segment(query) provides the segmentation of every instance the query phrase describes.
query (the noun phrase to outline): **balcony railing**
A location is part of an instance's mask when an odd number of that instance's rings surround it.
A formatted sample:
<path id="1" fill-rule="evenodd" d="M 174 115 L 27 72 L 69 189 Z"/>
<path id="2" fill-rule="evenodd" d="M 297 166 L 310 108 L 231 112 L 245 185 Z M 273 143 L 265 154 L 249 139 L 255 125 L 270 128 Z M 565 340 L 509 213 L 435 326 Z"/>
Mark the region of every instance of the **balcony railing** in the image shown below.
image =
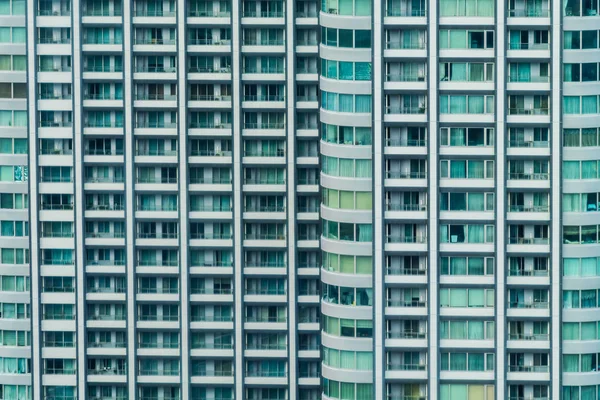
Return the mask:
<path id="1" fill-rule="evenodd" d="M 392 339 L 426 339 L 427 337 L 427 333 L 425 332 L 405 331 L 403 332 L 388 332 L 387 334 L 387 338 Z"/>
<path id="2" fill-rule="evenodd" d="M 516 269 L 512 268 L 510 269 L 509 270 L 509 276 L 528 276 L 541 277 L 545 277 L 549 275 L 549 271 L 547 270 L 532 270 Z"/>
<path id="3" fill-rule="evenodd" d="M 212 10 L 196 10 L 190 9 L 188 12 L 188 16 L 191 17 L 228 17 L 231 15 L 231 11 L 226 10 L 222 11 L 218 11 L 216 12 Z"/>
<path id="4" fill-rule="evenodd" d="M 228 295 L 233 293 L 233 289 L 229 288 L 196 288 L 192 287 L 190 291 L 192 293 L 190 294 L 194 294 L 205 295 L 203 294 L 212 295 Z"/>
<path id="5" fill-rule="evenodd" d="M 426 269 L 411 268 L 397 267 L 388 267 L 387 270 L 387 274 L 390 275 L 397 275 L 418 276 L 422 276 L 426 275 L 427 271 Z"/>
<path id="6" fill-rule="evenodd" d="M 178 234 L 173 232 L 161 232 L 163 233 L 155 232 L 138 232 L 137 234 L 137 238 L 140 239 L 176 239 L 178 238 Z"/>
<path id="7" fill-rule="evenodd" d="M 246 157 L 284 157 L 285 155 L 285 150 L 283 149 L 261 150 L 263 149 L 256 149 L 252 150 L 245 150 L 243 155 Z"/>
<path id="8" fill-rule="evenodd" d="M 246 267 L 251 268 L 285 268 L 286 264 L 283 262 L 275 262 L 251 261 L 247 261 L 246 263 Z"/>
<path id="9" fill-rule="evenodd" d="M 243 17 L 254 18 L 283 18 L 284 16 L 285 15 L 283 11 L 259 11 L 245 10 L 243 13 Z"/>
<path id="10" fill-rule="evenodd" d="M 124 151 L 121 149 L 89 149 L 89 148 L 84 150 L 84 154 L 87 155 L 99 155 L 106 156 L 119 155 L 123 155 Z"/>
<path id="11" fill-rule="evenodd" d="M 133 44 L 136 45 L 176 45 L 176 41 L 175 39 L 171 39 L 149 38 L 135 38 Z"/>
<path id="12" fill-rule="evenodd" d="M 188 45 L 201 45 L 205 46 L 210 45 L 214 46 L 221 45 L 231 45 L 231 39 L 217 39 L 209 38 L 199 39 L 189 38 L 187 42 Z"/>
<path id="13" fill-rule="evenodd" d="M 215 315 L 211 316 L 201 315 L 195 315 L 192 313 L 191 317 L 191 321 L 194 322 L 229 322 L 233 321 L 233 316 L 223 315 Z"/>
<path id="14" fill-rule="evenodd" d="M 283 39 L 263 40 L 265 39 L 251 39 L 248 38 L 244 39 L 242 44 L 246 46 L 283 46 L 285 43 Z"/>
<path id="15" fill-rule="evenodd" d="M 513 205 L 509 205 L 509 212 L 548 212 L 549 210 L 549 205 L 535 206 Z"/>
<path id="16" fill-rule="evenodd" d="M 509 115 L 549 115 L 549 108 L 509 108 L 508 111 L 509 111 Z"/>
<path id="17" fill-rule="evenodd" d="M 259 371 L 247 370 L 246 372 L 246 376 L 249 377 L 270 377 L 272 378 L 276 377 L 280 377 L 282 378 L 287 376 L 285 371 Z"/>
<path id="18" fill-rule="evenodd" d="M 41 205 L 41 209 L 44 210 L 72 210 L 74 206 L 72 203 L 68 204 L 54 204 L 42 203 Z"/>
<path id="19" fill-rule="evenodd" d="M 509 244 L 541 244 L 545 245 L 549 244 L 549 239 L 547 238 L 522 237 L 509 237 Z"/>
<path id="20" fill-rule="evenodd" d="M 177 183 L 177 178 L 175 177 L 139 177 L 136 179 L 136 183 L 145 184 L 154 184 L 152 183 L 161 184 L 170 184 Z"/>
<path id="21" fill-rule="evenodd" d="M 207 205 L 203 204 L 196 204 L 198 205 L 193 205 L 190 210 L 190 211 L 195 212 L 227 212 L 232 211 L 232 206 L 230 205 L 215 205 L 211 204 Z"/>
<path id="22" fill-rule="evenodd" d="M 427 44 L 425 41 L 415 42 L 417 43 L 411 42 L 407 43 L 403 41 L 388 41 L 386 44 L 386 48 L 389 49 L 397 50 L 401 49 L 406 50 L 425 49 Z"/>
<path id="23" fill-rule="evenodd" d="M 549 334 L 517 334 L 509 333 L 508 336 L 508 340 L 516 340 L 535 341 L 548 341 L 549 339 Z"/>
<path id="24" fill-rule="evenodd" d="M 387 206 L 387 210 L 390 211 L 426 211 L 428 205 L 424 204 L 404 204 L 388 203 Z"/>
<path id="25" fill-rule="evenodd" d="M 177 154 L 177 150 L 152 149 L 139 149 L 136 151 L 136 155 L 141 156 L 176 156 Z"/>
<path id="26" fill-rule="evenodd" d="M 285 240 L 285 234 L 281 234 L 259 233 L 246 233 L 244 237 L 244 239 L 249 240 Z"/>
<path id="27" fill-rule="evenodd" d="M 144 9 L 136 9 L 133 14 L 137 17 L 172 17 L 176 15 L 176 11 L 172 11 L 159 9 L 154 10 Z"/>
<path id="28" fill-rule="evenodd" d="M 415 107 L 393 106 L 389 106 L 387 107 L 386 108 L 386 114 L 409 114 L 413 115 L 424 114 L 426 113 L 426 107 L 424 106 Z"/>
<path id="29" fill-rule="evenodd" d="M 549 141 L 536 141 L 514 140 L 509 140 L 509 147 L 524 148 L 548 148 L 549 146 Z"/>
<path id="30" fill-rule="evenodd" d="M 540 365 L 542 366 L 533 366 L 513 365 L 509 365 L 509 372 L 526 372 L 541 373 L 545 373 L 549 372 L 549 366 L 545 365 L 546 366 Z"/>
<path id="31" fill-rule="evenodd" d="M 152 342 L 146 342 L 140 341 L 138 344 L 138 348 L 153 349 L 175 349 L 179 347 L 179 343 L 177 342 L 164 342 L 160 343 Z"/>
<path id="32" fill-rule="evenodd" d="M 527 43 L 529 42 L 523 43 L 519 42 L 517 43 L 509 43 L 509 49 L 512 50 L 548 50 L 549 48 L 549 44 L 547 43 Z"/>
<path id="33" fill-rule="evenodd" d="M 72 121 L 54 121 L 43 120 L 39 121 L 39 126 L 42 127 L 72 127 L 73 125 Z"/>
<path id="34" fill-rule="evenodd" d="M 70 72 L 72 71 L 72 67 L 68 65 L 56 65 L 48 66 L 40 65 L 39 67 L 39 71 L 42 72 Z"/>
<path id="35" fill-rule="evenodd" d="M 284 95 L 245 95 L 242 101 L 251 102 L 261 101 L 266 102 L 279 102 L 284 101 Z"/>
<path id="36" fill-rule="evenodd" d="M 135 98 L 137 100 L 142 100 L 163 101 L 172 101 L 177 99 L 177 96 L 173 94 L 147 93 L 136 93 Z"/>
<path id="37" fill-rule="evenodd" d="M 125 348 L 126 346 L 126 342 L 88 342 L 87 345 L 88 348 Z"/>
<path id="38" fill-rule="evenodd" d="M 528 303 L 522 302 L 515 302 L 509 301 L 508 306 L 509 308 L 518 309 L 548 309 L 549 307 L 549 303 L 547 302 L 541 301 Z"/>
<path id="39" fill-rule="evenodd" d="M 123 183 L 124 181 L 124 177 L 116 177 L 112 176 L 114 177 L 86 177 L 84 181 L 86 183 Z"/>
<path id="40" fill-rule="evenodd" d="M 72 95 L 69 93 L 64 93 L 66 94 L 60 93 L 50 93 L 44 92 L 40 94 L 39 98 L 45 100 L 68 100 L 72 99 Z"/>
<path id="41" fill-rule="evenodd" d="M 400 7 L 393 9 L 388 8 L 386 11 L 386 16 L 391 17 L 422 17 L 426 16 L 427 12 L 427 10 L 426 9 L 422 9 L 404 10 Z"/>
<path id="42" fill-rule="evenodd" d="M 74 233 L 72 232 L 63 232 L 59 231 L 53 232 L 42 231 L 40 236 L 47 238 L 70 238 L 74 237 Z"/>
<path id="43" fill-rule="evenodd" d="M 419 75 L 399 74 L 387 74 L 386 78 L 388 82 L 425 82 L 427 78 L 423 75 Z"/>
<path id="44" fill-rule="evenodd" d="M 91 37 L 84 37 L 83 40 L 83 44 L 86 45 L 121 45 L 123 44 L 122 39 L 114 38 L 109 38 L 97 37 L 93 36 Z"/>
<path id="45" fill-rule="evenodd" d="M 284 289 L 262 289 L 258 288 L 260 289 L 247 289 L 245 294 L 250 295 L 267 295 L 271 296 L 284 295 L 287 293 Z"/>
<path id="46" fill-rule="evenodd" d="M 229 95 L 207 95 L 191 94 L 190 97 L 190 101 L 231 101 L 233 96 Z"/>
<path id="47" fill-rule="evenodd" d="M 281 323 L 286 322 L 286 317 L 281 317 L 277 316 L 273 317 L 269 316 L 264 317 L 262 316 L 246 316 L 245 318 L 245 322 L 250 322 L 271 323 Z"/>
<path id="48" fill-rule="evenodd" d="M 229 240 L 233 237 L 231 233 L 197 233 L 193 232 L 189 235 L 191 239 L 215 240 Z"/>
<path id="49" fill-rule="evenodd" d="M 392 235 L 388 235 L 387 238 L 387 243 L 426 243 L 427 241 L 427 236 L 422 235 L 420 236 L 410 236 Z"/>
<path id="50" fill-rule="evenodd" d="M 387 366 L 387 370 L 390 371 L 426 371 L 428 365 L 424 364 L 406 364 L 388 363 Z"/>
<path id="51" fill-rule="evenodd" d="M 39 44 L 70 44 L 71 42 L 70 38 L 63 38 L 45 37 L 41 37 L 37 40 Z"/>
<path id="52" fill-rule="evenodd" d="M 285 123 L 281 122 L 282 123 L 245 123 L 244 125 L 244 129 L 284 129 L 285 127 Z"/>
<path id="53" fill-rule="evenodd" d="M 190 66 L 188 70 L 188 72 L 193 73 L 229 73 L 232 71 L 231 66 L 222 66 L 218 68 L 211 67 L 205 66 Z"/>
<path id="54" fill-rule="evenodd" d="M 391 179 L 425 179 L 428 173 L 424 172 L 413 172 L 393 171 L 387 171 L 387 177 Z"/>
<path id="55" fill-rule="evenodd" d="M 509 175 L 508 179 L 515 180 L 548 180 L 549 178 L 549 173 L 518 173 L 510 172 Z"/>
<path id="56" fill-rule="evenodd" d="M 84 66 L 83 68 L 83 72 L 123 72 L 123 70 L 122 66 L 118 66 L 100 65 L 97 66 L 95 65 L 91 66 Z"/>
<path id="57" fill-rule="evenodd" d="M 197 122 L 194 121 L 190 122 L 190 128 L 209 129 L 231 129 L 232 125 L 231 123 L 219 123 L 219 124 L 212 122 Z"/>
<path id="58" fill-rule="evenodd" d="M 218 150 L 220 151 L 212 150 L 202 150 L 192 149 L 190 152 L 190 156 L 194 156 L 215 157 L 231 157 L 232 155 L 232 151 L 230 150 Z"/>
<path id="59" fill-rule="evenodd" d="M 122 260 L 88 260 L 86 261 L 86 265 L 91 266 L 123 266 L 125 265 L 125 261 L 124 259 Z"/>
<path id="60" fill-rule="evenodd" d="M 103 238 L 101 239 L 108 238 L 112 239 L 116 238 L 120 239 L 125 237 L 125 232 L 85 232 L 85 237 L 88 238 Z"/>
<path id="61" fill-rule="evenodd" d="M 388 138 L 385 144 L 389 147 L 423 147 L 427 146 L 427 139 L 414 139 L 398 138 L 400 139 Z"/>
<path id="62" fill-rule="evenodd" d="M 245 178 L 244 181 L 245 184 L 250 184 L 269 185 L 267 184 L 274 185 L 281 185 L 285 184 L 285 180 L 284 179 L 280 179 L 268 177 L 260 177 L 256 178 Z"/>
<path id="63" fill-rule="evenodd" d="M 208 178 L 202 177 L 200 178 L 196 178 L 190 179 L 190 183 L 193 184 L 231 184 L 233 180 L 229 177 L 210 177 Z"/>
<path id="64" fill-rule="evenodd" d="M 125 209 L 123 204 L 87 204 L 85 208 L 86 211 L 121 211 Z"/>
<path id="65" fill-rule="evenodd" d="M 526 18 L 535 17 L 548 17 L 549 15 L 549 10 L 535 9 L 509 9 L 508 12 L 508 16 L 511 17 L 528 17 Z"/>
<path id="66" fill-rule="evenodd" d="M 37 15 L 40 16 L 70 16 L 71 14 L 71 10 L 69 9 L 61 9 L 57 10 L 53 9 L 49 9 L 43 8 L 45 9 L 38 9 L 38 11 Z"/>
<path id="67" fill-rule="evenodd" d="M 90 320 L 99 321 L 125 321 L 126 318 L 125 315 L 105 314 L 97 314 L 95 315 L 91 314 L 93 315 L 88 315 L 88 319 Z"/>
<path id="68" fill-rule="evenodd" d="M 509 75 L 509 82 L 530 83 L 545 83 L 549 82 L 549 76 L 529 76 L 513 75 Z"/>
<path id="69" fill-rule="evenodd" d="M 267 206 L 250 205 L 250 206 L 247 205 L 244 211 L 249 212 L 284 212 L 286 208 L 285 209 L 285 205 Z"/>
<path id="70" fill-rule="evenodd" d="M 116 7 L 112 9 L 108 7 L 103 7 L 104 3 L 94 2 L 92 8 L 85 7 L 83 11 L 83 16 L 107 17 L 116 16 L 122 16 L 122 10 Z"/>
<path id="71" fill-rule="evenodd" d="M 410 300 L 392 299 L 388 299 L 387 303 L 388 307 L 400 307 L 415 308 L 426 307 L 427 305 L 426 301 Z"/>
<path id="72" fill-rule="evenodd" d="M 160 288 L 156 287 L 138 287 L 138 291 L 136 291 L 140 294 L 177 294 L 179 291 L 177 287 L 164 287 Z"/>
<path id="73" fill-rule="evenodd" d="M 176 67 L 154 66 L 145 66 L 141 65 L 135 67 L 135 72 L 144 73 L 173 73 L 177 72 L 177 68 Z M 122 71 L 117 71 L 120 72 Z"/>
<path id="74" fill-rule="evenodd" d="M 43 374 L 52 375 L 75 375 L 76 371 L 76 368 L 72 367 L 74 368 L 44 368 L 43 370 Z"/>
<path id="75" fill-rule="evenodd" d="M 125 287 L 88 287 L 87 290 L 88 293 L 110 293 L 114 294 L 119 293 L 125 293 L 126 291 Z"/>
<path id="76" fill-rule="evenodd" d="M 143 315 L 145 314 L 141 314 L 139 315 L 138 316 L 138 321 L 162 321 L 171 322 L 178 321 L 178 315 L 163 315 L 149 314 Z"/>

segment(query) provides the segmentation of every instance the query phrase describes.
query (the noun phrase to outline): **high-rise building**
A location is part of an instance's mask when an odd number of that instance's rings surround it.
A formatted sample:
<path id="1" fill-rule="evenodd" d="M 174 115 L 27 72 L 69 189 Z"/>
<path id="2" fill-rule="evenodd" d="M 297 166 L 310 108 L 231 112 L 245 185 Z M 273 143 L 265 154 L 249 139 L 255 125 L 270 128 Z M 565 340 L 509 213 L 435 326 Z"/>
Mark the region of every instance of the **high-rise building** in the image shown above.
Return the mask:
<path id="1" fill-rule="evenodd" d="M 598 400 L 600 396 L 600 21 L 598 0 L 305 0 L 0 0 L 0 400 Z"/>
<path id="2" fill-rule="evenodd" d="M 26 44 L 26 4 L 24 0 L 0 0 L 0 399 L 31 399 L 31 375 L 33 371 L 31 362 L 30 309 L 30 293 L 28 187 L 27 67 Z"/>

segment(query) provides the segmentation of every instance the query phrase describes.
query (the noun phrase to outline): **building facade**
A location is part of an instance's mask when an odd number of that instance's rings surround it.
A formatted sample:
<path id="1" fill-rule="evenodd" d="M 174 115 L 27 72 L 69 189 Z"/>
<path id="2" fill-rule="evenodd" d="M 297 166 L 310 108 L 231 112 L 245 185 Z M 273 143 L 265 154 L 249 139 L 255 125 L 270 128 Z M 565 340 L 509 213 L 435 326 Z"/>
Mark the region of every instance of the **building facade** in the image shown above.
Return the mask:
<path id="1" fill-rule="evenodd" d="M 597 0 L 466 0 L 310 0 L 306 1 L 156 0 L 0 0 L 0 278 L 1 282 L 0 399 L 279 400 L 493 400 L 600 399 L 600 179 L 600 20 Z"/>

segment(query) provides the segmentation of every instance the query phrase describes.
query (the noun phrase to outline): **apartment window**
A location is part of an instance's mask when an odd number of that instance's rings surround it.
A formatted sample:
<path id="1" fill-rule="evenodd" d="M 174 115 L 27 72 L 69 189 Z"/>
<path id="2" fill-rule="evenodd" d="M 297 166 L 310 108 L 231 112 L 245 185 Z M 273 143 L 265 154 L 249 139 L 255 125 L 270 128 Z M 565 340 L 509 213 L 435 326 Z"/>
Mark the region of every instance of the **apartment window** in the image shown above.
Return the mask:
<path id="1" fill-rule="evenodd" d="M 327 46 L 333 47 L 352 48 L 371 48 L 371 30 L 361 30 L 341 29 L 321 27 L 321 43 Z"/>
<path id="2" fill-rule="evenodd" d="M 440 339 L 465 340 L 493 340 L 495 336 L 495 321 L 463 320 L 443 320 L 439 322 L 440 330 Z"/>
<path id="3" fill-rule="evenodd" d="M 440 49 L 494 49 L 494 31 L 490 30 L 484 31 L 482 30 L 440 29 L 439 36 L 439 41 Z"/>
<path id="4" fill-rule="evenodd" d="M 439 99 L 440 101 L 440 114 L 494 114 L 494 95 L 489 95 L 485 96 L 481 95 L 440 95 Z"/>
<path id="5" fill-rule="evenodd" d="M 26 4 L 25 0 L 3 0 L 0 4 L 0 15 L 25 15 Z M 16 395 L 14 398 L 17 399 Z"/>
<path id="6" fill-rule="evenodd" d="M 494 275 L 494 257 L 440 257 L 440 265 L 441 275 L 472 275 L 477 276 L 490 275 Z"/>
<path id="7" fill-rule="evenodd" d="M 0 98 L 26 99 L 27 95 L 27 85 L 24 83 L 8 83 L 0 83 Z"/>
<path id="8" fill-rule="evenodd" d="M 564 16 L 598 16 L 598 0 L 563 0 L 563 4 Z"/>
<path id="9" fill-rule="evenodd" d="M 370 16 L 372 11 L 371 10 L 371 0 L 326 0 L 321 2 L 322 6 L 322 10 L 324 13 L 341 15 L 352 16 L 352 15 L 359 16 Z"/>
<path id="10" fill-rule="evenodd" d="M 364 95 L 342 94 L 321 91 L 321 106 L 324 110 L 348 113 L 371 113 L 371 95 Z"/>
<path id="11" fill-rule="evenodd" d="M 563 96 L 563 112 L 566 114 L 596 114 L 600 112 L 598 108 L 599 102 L 597 94 L 590 96 Z"/>
<path id="12" fill-rule="evenodd" d="M 568 277 L 579 277 L 596 276 L 600 276 L 600 257 L 586 257 L 582 258 L 563 258 L 563 276 Z"/>
<path id="13" fill-rule="evenodd" d="M 494 289 L 474 289 L 458 288 L 446 289 L 444 288 L 439 290 L 440 300 L 440 307 L 474 308 L 493 307 L 495 299 L 494 294 L 495 293 Z"/>
<path id="14" fill-rule="evenodd" d="M 441 146 L 494 146 L 494 128 L 440 128 L 440 142 Z"/>
<path id="15" fill-rule="evenodd" d="M 440 195 L 440 211 L 494 211 L 494 193 L 490 192 L 483 193 L 473 192 L 442 192 Z"/>
<path id="16" fill-rule="evenodd" d="M 473 62 L 469 63 L 463 62 L 445 62 L 440 64 L 440 81 L 477 82 L 493 82 L 494 78 L 494 63 L 477 63 Z"/>
<path id="17" fill-rule="evenodd" d="M 472 224 L 454 224 L 450 225 L 442 224 L 440 227 L 440 239 L 441 243 L 494 243 L 494 225 Z"/>
<path id="18" fill-rule="evenodd" d="M 563 161 L 563 179 L 569 180 L 592 179 L 598 179 L 600 175 L 599 176 L 600 167 L 599 169 L 600 160 L 587 160 L 585 161 Z"/>
<path id="19" fill-rule="evenodd" d="M 472 353 L 450 352 L 441 352 L 441 360 L 440 367 L 442 371 L 494 371 L 494 353 Z"/>
<path id="20" fill-rule="evenodd" d="M 368 62 L 347 62 L 343 61 L 327 60 L 323 58 L 321 61 L 321 75 L 326 78 L 340 80 L 344 80 L 367 81 L 371 79 L 372 75 L 372 63 Z"/>
<path id="21" fill-rule="evenodd" d="M 461 179 L 494 179 L 494 160 L 440 160 L 440 178 Z"/>

